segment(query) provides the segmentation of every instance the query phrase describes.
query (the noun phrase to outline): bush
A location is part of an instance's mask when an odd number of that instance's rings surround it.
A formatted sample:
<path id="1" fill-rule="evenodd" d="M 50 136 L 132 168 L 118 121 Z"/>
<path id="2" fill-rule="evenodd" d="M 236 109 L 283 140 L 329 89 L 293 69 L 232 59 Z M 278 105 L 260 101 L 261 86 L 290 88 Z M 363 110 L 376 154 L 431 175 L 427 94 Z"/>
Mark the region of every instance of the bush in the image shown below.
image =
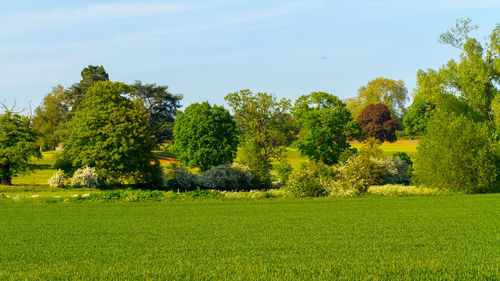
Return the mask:
<path id="1" fill-rule="evenodd" d="M 292 172 L 288 180 L 287 184 L 284 188 L 288 195 L 295 197 L 315 197 L 327 195 L 327 189 L 334 177 L 335 173 L 332 168 L 320 163 L 312 162 L 308 164 L 302 164 L 300 168 Z"/>
<path id="2" fill-rule="evenodd" d="M 282 184 L 286 184 L 289 178 L 291 173 L 293 172 L 293 168 L 285 158 L 282 158 L 278 164 L 274 167 L 278 177 Z"/>
<path id="3" fill-rule="evenodd" d="M 207 188 L 211 189 L 228 190 L 243 190 L 249 188 L 249 184 L 251 179 L 246 175 L 238 170 L 229 165 L 218 165 L 220 166 L 215 166 L 204 172 L 198 179 L 201 186 Z"/>
<path id="4" fill-rule="evenodd" d="M 252 180 L 252 187 L 259 189 L 266 189 L 271 187 L 271 176 L 270 172 L 271 168 L 271 165 L 268 160 L 265 159 L 262 153 L 262 149 L 257 145 L 255 141 L 251 140 L 247 140 L 242 148 L 240 152 L 241 158 L 241 163 L 248 166 L 250 170 L 254 176 Z"/>
<path id="5" fill-rule="evenodd" d="M 173 179 L 170 180 L 169 183 L 173 188 L 181 190 L 195 190 L 199 185 L 198 176 L 191 173 L 187 168 L 181 167 L 176 167 L 173 174 Z"/>
<path id="6" fill-rule="evenodd" d="M 60 188 L 64 187 L 64 183 L 66 179 L 62 170 L 58 169 L 54 174 L 48 181 L 49 186 L 52 187 L 56 188 Z"/>
<path id="7" fill-rule="evenodd" d="M 433 195 L 437 195 L 441 193 L 438 189 L 402 185 L 398 185 L 386 184 L 388 185 L 376 186 L 370 186 L 367 191 L 367 194 L 373 195 L 386 196 L 410 196 Z"/>
<path id="8" fill-rule="evenodd" d="M 385 170 L 385 174 L 383 177 L 384 183 L 389 184 L 409 184 L 410 181 L 408 175 L 407 175 L 409 167 L 407 163 L 398 157 L 399 158 L 394 158 L 382 157 L 384 158 L 372 159 L 374 161 Z"/>
<path id="9" fill-rule="evenodd" d="M 97 175 L 94 167 L 87 167 L 89 166 L 85 167 L 86 168 L 76 170 L 72 178 L 70 183 L 72 187 L 78 187 L 97 188 L 98 186 L 98 177 Z"/>
<path id="10" fill-rule="evenodd" d="M 383 184 L 386 173 L 384 168 L 376 161 L 365 155 L 360 155 L 358 156 L 354 156 L 348 159 L 346 163 L 340 166 L 337 170 L 339 174 L 336 181 L 330 183 L 328 190 L 331 196 L 341 196 L 344 194 L 352 196 L 365 193 L 369 186 Z"/>
<path id="11" fill-rule="evenodd" d="M 449 190 L 463 191 L 470 193 L 494 191 L 496 187 L 498 155 L 488 130 L 487 124 L 473 121 L 462 115 L 458 116 L 453 114 L 436 112 L 427 125 L 427 130 L 417 149 L 418 153 L 414 166 L 415 173 L 414 178 L 417 184 Z"/>

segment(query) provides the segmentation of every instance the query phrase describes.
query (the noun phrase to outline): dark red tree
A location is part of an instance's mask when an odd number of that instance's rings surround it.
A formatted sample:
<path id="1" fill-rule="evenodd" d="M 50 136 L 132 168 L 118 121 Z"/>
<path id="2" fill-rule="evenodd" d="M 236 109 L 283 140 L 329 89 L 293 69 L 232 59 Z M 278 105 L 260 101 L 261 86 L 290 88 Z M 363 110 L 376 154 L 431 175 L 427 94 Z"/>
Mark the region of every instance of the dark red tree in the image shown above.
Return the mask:
<path id="1" fill-rule="evenodd" d="M 398 126 L 396 120 L 392 117 L 390 112 L 387 106 L 381 102 L 377 104 L 372 104 L 365 107 L 358 117 L 357 121 L 365 133 L 367 137 L 373 137 L 381 141 L 389 141 L 391 142 L 396 140 L 396 135 L 395 133 Z"/>

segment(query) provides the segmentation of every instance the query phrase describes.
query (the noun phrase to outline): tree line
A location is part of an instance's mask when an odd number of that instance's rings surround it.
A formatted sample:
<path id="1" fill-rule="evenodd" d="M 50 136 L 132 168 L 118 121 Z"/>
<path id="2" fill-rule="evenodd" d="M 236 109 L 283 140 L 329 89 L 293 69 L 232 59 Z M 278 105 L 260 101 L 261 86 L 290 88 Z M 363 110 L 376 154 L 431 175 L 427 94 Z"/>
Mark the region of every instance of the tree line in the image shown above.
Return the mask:
<path id="1" fill-rule="evenodd" d="M 7 111 L 1 116 L 0 175 L 3 184 L 10 184 L 12 175 L 29 168 L 29 157 L 41 157 L 40 148 L 52 150 L 59 146 L 64 147 L 55 165 L 69 173 L 86 166 L 95 167 L 102 181 L 108 184 L 134 184 L 157 185 L 161 183 L 162 170 L 152 152 L 154 148 L 170 146 L 183 166 L 207 171 L 212 167 L 233 162 L 239 148 L 242 162 L 254 173 L 254 187 L 269 187 L 271 183 L 271 162 L 282 160 L 286 147 L 294 147 L 313 162 L 330 166 L 342 163 L 359 153 L 350 146 L 350 142 L 374 138 L 380 141 L 395 141 L 398 137 L 419 138 L 420 144 L 413 171 L 413 181 L 418 184 L 468 190 L 492 190 L 496 188 L 499 163 L 498 132 L 500 125 L 500 98 L 498 94 L 500 74 L 500 24 L 493 30 L 487 40 L 482 43 L 470 34 L 477 28 L 467 19 L 458 19 L 455 27 L 440 36 L 439 41 L 461 50 L 459 61 L 451 60 L 439 69 L 418 70 L 412 104 L 407 108 L 408 92 L 403 82 L 386 78 L 375 78 L 359 89 L 356 97 L 344 101 L 327 92 L 315 92 L 301 96 L 294 102 L 265 92 L 254 93 L 247 89 L 227 94 L 225 100 L 229 109 L 206 102 L 192 104 L 180 111 L 182 95 L 170 93 L 168 87 L 154 84 L 143 84 L 139 81 L 131 85 L 111 81 L 103 66 L 87 66 L 81 73 L 82 80 L 68 88 L 57 86 L 43 100 L 32 119 Z"/>

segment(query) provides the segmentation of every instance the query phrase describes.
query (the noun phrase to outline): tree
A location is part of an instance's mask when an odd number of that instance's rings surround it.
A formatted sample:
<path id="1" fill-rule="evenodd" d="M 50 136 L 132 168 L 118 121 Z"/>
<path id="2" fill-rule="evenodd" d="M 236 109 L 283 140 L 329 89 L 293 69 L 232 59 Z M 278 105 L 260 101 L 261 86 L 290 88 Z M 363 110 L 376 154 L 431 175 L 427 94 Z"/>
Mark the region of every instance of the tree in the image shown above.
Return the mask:
<path id="1" fill-rule="evenodd" d="M 101 81 L 109 81 L 109 76 L 102 65 L 98 66 L 89 65 L 81 71 L 81 81 L 72 85 L 70 89 L 67 91 L 68 99 L 70 103 L 72 112 L 76 111 L 84 98 L 86 94 L 88 89 L 93 86 L 96 82 Z"/>
<path id="2" fill-rule="evenodd" d="M 416 183 L 438 188 L 471 192 L 480 192 L 491 191 L 497 187 L 497 173 L 498 154 L 490 134 L 488 126 L 485 122 L 476 122 L 463 115 L 444 112 L 437 112 L 431 119 L 428 124 L 427 130 L 417 149 L 417 155 L 414 165 Z"/>
<path id="3" fill-rule="evenodd" d="M 279 160 L 287 144 L 291 142 L 291 132 L 292 130 L 289 111 L 291 106 L 290 101 L 286 99 L 277 100 L 274 95 L 266 93 L 260 93 L 254 94 L 248 89 L 228 94 L 225 99 L 234 113 L 234 118 L 239 126 L 243 147 L 241 151 L 241 162 L 249 167 L 254 175 L 254 186 L 261 188 L 267 188 L 271 183 L 271 177 L 270 172 L 272 159 Z"/>
<path id="4" fill-rule="evenodd" d="M 293 110 L 298 125 L 301 130 L 298 139 L 294 144 L 303 154 L 316 161 L 320 161 L 328 165 L 337 163 L 341 152 L 348 150 L 350 146 L 347 140 L 353 137 L 358 139 L 362 137 L 362 132 L 360 127 L 353 119 L 350 112 L 339 98 L 333 95 L 323 92 L 314 92 L 309 95 L 303 95 L 296 101 Z"/>
<path id="5" fill-rule="evenodd" d="M 64 89 L 60 84 L 59 86 L 54 87 L 50 93 L 45 96 L 40 106 L 36 108 L 33 123 L 33 127 L 41 133 L 40 141 L 39 143 L 43 148 L 47 148 L 54 150 L 57 145 L 62 142 L 64 133 L 63 132 L 64 125 L 69 119 L 69 106 L 67 96 Z"/>
<path id="6" fill-rule="evenodd" d="M 377 78 L 368 82 L 366 86 L 361 87 L 358 91 L 357 97 L 347 100 L 347 108 L 351 110 L 355 119 L 359 116 L 364 108 L 370 104 L 383 103 L 388 107 L 391 113 L 397 120 L 401 121 L 406 112 L 406 108 L 405 104 L 408 98 L 407 95 L 407 90 L 402 80 L 396 80 L 385 78 Z"/>
<path id="7" fill-rule="evenodd" d="M 140 99 L 134 99 L 130 96 L 131 90 L 127 85 L 117 82 L 104 81 L 96 83 L 87 90 L 87 94 L 83 99 L 70 124 L 70 131 L 62 157 L 70 161 L 74 169 L 85 167 L 95 167 L 100 180 L 109 184 L 141 184 L 154 182 L 158 167 L 151 164 L 155 159 L 152 153 L 151 132 L 148 125 L 147 112 Z"/>
<path id="8" fill-rule="evenodd" d="M 357 121 L 368 138 L 369 137 L 373 137 L 377 139 L 382 142 L 385 141 L 395 141 L 396 137 L 395 132 L 397 128 L 397 121 L 392 117 L 390 112 L 387 106 L 382 103 L 368 105 L 358 117 Z"/>
<path id="9" fill-rule="evenodd" d="M 168 91 L 168 86 L 158 86 L 155 84 L 142 84 L 141 81 L 136 81 L 132 88 L 137 96 L 141 97 L 144 105 L 148 113 L 149 126 L 152 131 L 153 143 L 158 146 L 168 140 L 172 140 L 173 130 L 173 125 L 177 112 L 180 107 L 180 100 L 182 99 L 182 95 L 174 95 Z"/>
<path id="10" fill-rule="evenodd" d="M 184 112 L 179 112 L 174 124 L 174 144 L 173 148 L 181 163 L 188 167 L 197 167 L 204 171 L 213 166 L 231 163 L 236 155 L 238 140 L 238 134 L 236 124 L 233 120 L 229 112 L 221 106 L 214 105 L 212 106 L 207 102 L 202 103 L 195 103 L 188 106 Z"/>
<path id="11" fill-rule="evenodd" d="M 435 111 L 435 105 L 428 102 L 423 101 L 420 99 L 416 98 L 408 109 L 406 114 L 403 120 L 403 125 L 405 134 L 413 137 L 422 135 L 425 131 L 427 122 L 432 115 Z"/>
<path id="12" fill-rule="evenodd" d="M 12 177 L 22 172 L 28 171 L 30 168 L 29 160 L 33 157 L 40 158 L 42 157 L 39 147 L 36 143 L 37 133 L 30 125 L 31 123 L 29 118 L 8 112 L 6 112 L 0 116 L 0 184 L 11 185 L 12 183 Z"/>
<path id="13" fill-rule="evenodd" d="M 417 87 L 414 94 L 414 100 L 434 105 L 436 111 L 452 113 L 465 115 L 474 120 L 495 121 L 494 102 L 500 100 L 495 98 L 499 91 L 498 86 L 500 82 L 500 24 L 492 31 L 488 41 L 482 44 L 475 38 L 470 37 L 470 33 L 478 27 L 472 26 L 469 19 L 458 19 L 455 27 L 440 36 L 439 42 L 451 45 L 461 50 L 459 61 L 451 60 L 437 71 L 430 69 L 426 71 L 420 70 L 417 75 Z"/>

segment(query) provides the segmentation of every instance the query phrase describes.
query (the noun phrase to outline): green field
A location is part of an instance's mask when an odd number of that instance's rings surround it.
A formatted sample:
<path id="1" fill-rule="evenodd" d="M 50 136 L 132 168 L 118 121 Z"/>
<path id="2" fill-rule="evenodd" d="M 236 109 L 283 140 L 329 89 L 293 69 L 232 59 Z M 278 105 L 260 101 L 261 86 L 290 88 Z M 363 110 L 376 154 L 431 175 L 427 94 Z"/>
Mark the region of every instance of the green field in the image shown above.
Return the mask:
<path id="1" fill-rule="evenodd" d="M 177 201 L 158 203 L 61 203 L 57 204 L 18 202 L 0 200 L 0 279 L 47 280 L 100 280 L 104 279 L 127 280 L 167 279 L 171 280 L 204 279 L 249 280 L 309 280 L 313 279 L 330 280 L 500 280 L 500 194 L 487 195 L 462 195 L 427 197 L 254 201 Z"/>

